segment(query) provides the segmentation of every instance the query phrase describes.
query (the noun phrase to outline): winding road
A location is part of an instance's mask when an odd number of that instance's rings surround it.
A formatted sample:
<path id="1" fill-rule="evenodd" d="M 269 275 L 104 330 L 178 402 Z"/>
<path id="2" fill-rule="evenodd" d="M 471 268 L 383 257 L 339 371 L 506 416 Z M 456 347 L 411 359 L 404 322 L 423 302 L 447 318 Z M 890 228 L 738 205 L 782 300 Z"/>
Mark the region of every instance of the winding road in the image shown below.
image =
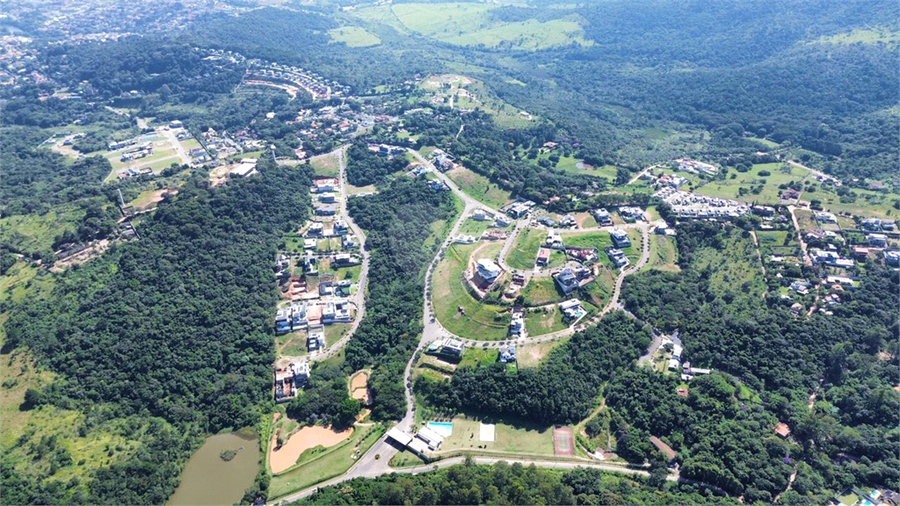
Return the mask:
<path id="1" fill-rule="evenodd" d="M 407 407 L 406 413 L 395 427 L 401 431 L 412 432 L 415 422 L 415 402 L 412 390 L 412 371 L 423 349 L 434 340 L 450 337 L 462 340 L 469 346 L 499 346 L 501 342 L 463 338 L 448 331 L 439 323 L 431 307 L 432 278 L 434 271 L 462 225 L 475 209 L 483 209 L 495 213 L 499 212 L 464 194 L 449 177 L 434 168 L 433 164 L 412 149 L 408 151 L 428 168 L 462 200 L 465 206 L 425 272 L 423 306 L 423 330 L 418 346 L 406 365 L 404 373 L 404 384 Z M 315 493 L 319 488 L 334 485 L 359 477 L 371 478 L 386 474 L 397 473 L 415 474 L 463 463 L 464 457 L 447 458 L 431 464 L 407 468 L 391 468 L 388 461 L 401 450 L 384 435 L 344 474 L 282 498 L 277 504 L 293 502 Z M 625 226 L 640 228 L 642 233 L 641 256 L 638 262 L 620 272 L 616 279 L 612 295 L 607 305 L 589 321 L 549 334 L 518 340 L 520 344 L 540 343 L 575 334 L 576 329 L 595 324 L 609 312 L 622 308 L 619 299 L 624 278 L 642 269 L 650 259 L 649 240 L 651 223 L 639 223 Z M 571 469 L 578 467 L 589 467 L 609 471 L 640 475 L 647 475 L 648 471 L 588 459 L 574 458 L 570 460 L 537 460 L 474 456 L 473 461 L 479 464 L 493 464 L 500 461 L 550 468 Z M 500 256 L 504 256 L 519 231 L 527 225 L 527 218 L 516 223 L 514 231 L 507 240 Z M 364 237 L 360 229 L 347 217 L 344 198 L 341 207 L 341 215 L 357 235 Z M 364 251 L 364 265 L 358 297 L 364 297 L 362 288 L 368 268 L 368 253 Z M 356 328 L 355 323 L 352 331 L 329 350 L 340 350 L 352 336 Z M 341 185 L 344 185 L 344 158 L 341 150 L 340 161 Z M 686 481 L 675 472 L 668 476 L 669 481 Z M 595 230 L 608 230 L 613 227 L 599 227 Z M 358 307 L 365 308 L 361 302 Z"/>

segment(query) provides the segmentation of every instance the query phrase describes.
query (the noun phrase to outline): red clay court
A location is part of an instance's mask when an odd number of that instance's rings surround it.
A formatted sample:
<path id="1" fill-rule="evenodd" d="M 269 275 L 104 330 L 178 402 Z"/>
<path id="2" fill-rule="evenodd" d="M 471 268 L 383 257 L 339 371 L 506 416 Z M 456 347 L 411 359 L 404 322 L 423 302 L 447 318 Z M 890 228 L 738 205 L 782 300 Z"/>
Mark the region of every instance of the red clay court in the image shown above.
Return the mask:
<path id="1" fill-rule="evenodd" d="M 555 455 L 573 456 L 575 451 L 574 444 L 574 439 L 573 432 L 571 427 L 555 427 L 553 430 L 553 435 L 554 451 Z"/>

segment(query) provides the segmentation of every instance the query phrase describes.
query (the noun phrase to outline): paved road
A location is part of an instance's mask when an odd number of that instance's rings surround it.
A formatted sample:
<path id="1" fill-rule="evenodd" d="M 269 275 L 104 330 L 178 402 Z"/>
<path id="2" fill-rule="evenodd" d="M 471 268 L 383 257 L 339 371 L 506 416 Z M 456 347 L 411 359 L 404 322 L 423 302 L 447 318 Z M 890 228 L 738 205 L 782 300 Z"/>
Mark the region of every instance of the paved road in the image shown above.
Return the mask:
<path id="1" fill-rule="evenodd" d="M 178 140 L 174 132 L 169 129 L 161 128 L 157 129 L 157 133 L 161 133 L 170 142 L 182 164 L 189 165 L 191 164 L 191 156 L 186 152 L 184 148 Z"/>
<path id="2" fill-rule="evenodd" d="M 454 335 L 443 328 L 434 316 L 431 305 L 431 278 L 434 270 L 466 219 L 477 208 L 495 211 L 466 195 L 445 175 L 434 169 L 433 165 L 415 151 L 409 150 L 418 160 L 433 170 L 464 203 L 464 208 L 451 229 L 425 273 L 423 305 L 423 332 L 416 350 L 408 362 L 404 372 L 404 384 L 407 407 L 406 414 L 395 427 L 408 433 L 414 428 L 415 416 L 415 405 L 411 379 L 413 368 L 419 354 L 428 344 L 437 339 Z M 293 502 L 314 493 L 320 488 L 337 484 L 359 477 L 370 478 L 392 473 L 416 474 L 464 462 L 464 457 L 449 458 L 432 464 L 403 469 L 394 469 L 389 466 L 389 461 L 400 450 L 384 435 L 344 474 L 283 498 L 279 503 Z M 590 460 L 550 461 L 488 457 L 479 456 L 472 459 L 479 464 L 493 464 L 500 461 L 511 463 L 533 464 L 540 467 L 563 469 L 572 469 L 578 467 L 590 467 L 615 472 L 644 475 L 648 474 L 647 470 L 629 468 Z M 649 260 L 649 232 L 651 224 L 633 224 L 642 230 L 642 253 L 638 262 L 620 272 L 610 301 L 601 312 L 584 325 L 593 325 L 609 312 L 622 307 L 618 301 L 624 277 L 640 270 Z M 543 342 L 575 333 L 575 326 L 562 331 L 525 340 L 529 343 Z M 498 342 L 466 339 L 456 336 L 471 346 L 479 345 L 498 346 Z M 672 481 L 682 481 L 676 471 L 667 478 Z M 343 184 L 343 156 L 341 155 L 341 178 Z M 520 229 L 523 225 L 519 223 L 516 228 Z M 369 257 L 366 253 L 366 266 Z"/>
<path id="3" fill-rule="evenodd" d="M 323 351 L 310 356 L 309 361 L 320 361 L 329 358 L 338 352 L 348 343 L 355 333 L 365 314 L 365 298 L 370 259 L 370 255 L 365 246 L 365 235 L 361 228 L 354 222 L 347 211 L 347 195 L 345 191 L 346 178 L 345 171 L 345 151 L 342 147 L 336 150 L 339 163 L 340 208 L 339 217 L 347 223 L 349 228 L 358 239 L 360 246 L 362 260 L 357 292 L 349 301 L 357 307 L 357 314 L 347 334 L 338 341 Z"/>

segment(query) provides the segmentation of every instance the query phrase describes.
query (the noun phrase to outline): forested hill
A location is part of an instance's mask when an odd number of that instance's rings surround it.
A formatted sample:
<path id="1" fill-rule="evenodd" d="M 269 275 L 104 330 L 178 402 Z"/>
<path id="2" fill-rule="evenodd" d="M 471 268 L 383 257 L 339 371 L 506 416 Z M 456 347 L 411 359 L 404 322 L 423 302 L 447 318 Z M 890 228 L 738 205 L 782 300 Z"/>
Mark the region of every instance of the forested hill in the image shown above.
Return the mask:
<path id="1" fill-rule="evenodd" d="M 60 374 L 61 380 L 30 396 L 30 404 L 51 403 L 89 411 L 103 405 L 115 407 L 106 417 L 157 416 L 177 426 L 176 432 L 216 432 L 227 427 L 237 428 L 256 425 L 270 396 L 271 362 L 275 359 L 269 319 L 277 298 L 272 286 L 272 262 L 282 233 L 301 224 L 308 214 L 309 169 L 279 167 L 266 157 L 259 163 L 260 176 L 231 182 L 223 188 L 209 189 L 203 175 L 187 183 L 174 199 L 160 203 L 159 210 L 138 229 L 142 239 L 117 246 L 106 255 L 62 275 L 49 298 L 14 307 L 7 325 L 7 347 L 26 344 L 46 367 Z M 155 463 L 168 469 L 156 485 L 140 474 L 107 472 L 90 486 L 93 497 L 86 502 L 162 503 L 171 493 L 181 464 L 162 444 L 160 448 L 144 448 L 139 466 Z"/>

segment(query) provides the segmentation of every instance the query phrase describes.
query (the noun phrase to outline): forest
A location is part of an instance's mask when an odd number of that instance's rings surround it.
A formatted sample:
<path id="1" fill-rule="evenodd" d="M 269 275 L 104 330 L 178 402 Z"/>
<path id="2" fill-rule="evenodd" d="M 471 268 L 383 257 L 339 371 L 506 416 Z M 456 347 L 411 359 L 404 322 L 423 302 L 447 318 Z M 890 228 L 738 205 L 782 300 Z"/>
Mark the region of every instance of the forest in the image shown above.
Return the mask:
<path id="1" fill-rule="evenodd" d="M 648 480 L 583 468 L 562 472 L 514 463 L 499 462 L 491 466 L 476 465 L 468 460 L 466 463 L 418 475 L 391 474 L 373 479 L 358 478 L 342 484 L 324 488 L 295 505 L 420 504 L 443 504 L 448 505 L 493 504 L 528 505 L 543 504 L 570 505 L 602 505 L 606 506 L 637 504 L 652 505 L 677 504 L 708 505 L 739 504 L 734 499 L 712 495 L 708 490 L 693 486 L 671 483 L 652 483 Z"/>
<path id="2" fill-rule="evenodd" d="M 356 186 L 364 186 L 383 183 L 387 176 L 401 171 L 409 164 L 404 156 L 396 156 L 391 158 L 383 157 L 369 151 L 365 141 L 359 140 L 352 143 L 347 150 L 347 162 L 346 175 L 349 183 Z"/>
<path id="3" fill-rule="evenodd" d="M 823 498 L 817 495 L 858 483 L 896 488 L 900 483 L 896 418 L 900 402 L 892 388 L 900 371 L 896 365 L 898 333 L 896 314 L 900 284 L 897 273 L 869 262 L 859 290 L 849 293 L 832 317 L 816 314 L 807 319 L 796 319 L 772 297 L 764 299 L 749 292 L 723 290 L 712 282 L 720 265 L 694 266 L 706 251 L 721 248 L 730 235 L 744 233 L 739 229 L 703 223 L 681 225 L 678 244 L 681 272 L 676 274 L 649 271 L 628 278 L 622 291 L 626 308 L 647 322 L 666 330 L 678 328 L 686 350 L 682 357 L 698 366 L 711 367 L 725 374 L 691 382 L 691 395 L 685 400 L 674 395 L 675 382 L 640 371 L 613 378 L 606 391 L 608 404 L 640 429 L 668 439 L 684 460 L 683 474 L 717 484 L 734 493 L 750 493 L 760 501 L 772 501 L 785 472 L 775 472 L 778 448 L 768 431 L 776 419 L 789 425 L 798 444 L 784 454 L 801 470 L 805 486 L 795 488 L 792 498 L 814 504 Z M 762 455 L 750 445 L 759 440 L 768 441 L 769 466 L 762 462 L 746 467 L 742 464 Z M 733 444 L 743 440 L 745 447 L 721 452 L 723 437 Z M 700 384 L 714 399 L 707 402 L 695 395 Z M 636 390 L 656 393 L 639 398 L 630 393 Z M 756 392 L 760 400 L 752 401 L 750 392 Z M 732 423 L 730 419 L 749 421 L 744 424 Z"/>
<path id="4" fill-rule="evenodd" d="M 33 404 L 48 403 L 86 411 L 98 404 L 115 406 L 114 417 L 140 416 L 161 418 L 181 437 L 255 425 L 262 413 L 271 410 L 271 366 L 274 356 L 270 319 L 276 296 L 271 284 L 271 263 L 282 233 L 303 222 L 307 215 L 311 172 L 306 168 L 283 168 L 267 157 L 259 162 L 260 177 L 236 180 L 219 189 L 210 189 L 203 173 L 186 183 L 177 197 L 161 202 L 156 213 L 138 227 L 142 240 L 118 245 L 101 258 L 61 275 L 50 297 L 14 307 L 6 324 L 6 347 L 27 346 L 44 366 L 65 378 L 32 395 Z M 174 489 L 174 481 L 186 455 L 174 453 L 161 431 L 158 447 L 151 444 L 130 464 L 100 472 L 89 485 L 92 495 L 83 499 L 88 503 L 129 502 L 138 504 L 162 503 Z M 156 462 L 168 476 L 155 483 L 139 471 Z"/>
<path id="5" fill-rule="evenodd" d="M 401 418 L 406 410 L 403 381 L 404 368 L 417 345 L 422 328 L 422 305 L 423 281 L 421 273 L 434 256 L 436 246 L 440 241 L 429 240 L 435 222 L 451 219 L 454 213 L 453 203 L 448 193 L 432 191 L 422 180 L 402 178 L 392 181 L 388 187 L 371 197 L 350 199 L 348 209 L 352 219 L 366 232 L 365 247 L 371 254 L 366 313 L 353 338 L 346 347 L 346 363 L 351 371 L 374 365 L 375 369 L 369 380 L 369 387 L 372 397 L 372 418 L 381 420 Z"/>
<path id="6" fill-rule="evenodd" d="M 603 383 L 615 375 L 618 370 L 629 368 L 650 344 L 649 331 L 620 311 L 605 318 L 596 326 L 575 334 L 566 344 L 554 350 L 540 367 L 519 369 L 516 373 L 508 373 L 506 364 L 500 363 L 477 367 L 458 368 L 449 383 L 420 376 L 415 384 L 416 394 L 432 405 L 487 414 L 510 416 L 546 424 L 565 424 L 576 423 L 588 415 Z"/>

